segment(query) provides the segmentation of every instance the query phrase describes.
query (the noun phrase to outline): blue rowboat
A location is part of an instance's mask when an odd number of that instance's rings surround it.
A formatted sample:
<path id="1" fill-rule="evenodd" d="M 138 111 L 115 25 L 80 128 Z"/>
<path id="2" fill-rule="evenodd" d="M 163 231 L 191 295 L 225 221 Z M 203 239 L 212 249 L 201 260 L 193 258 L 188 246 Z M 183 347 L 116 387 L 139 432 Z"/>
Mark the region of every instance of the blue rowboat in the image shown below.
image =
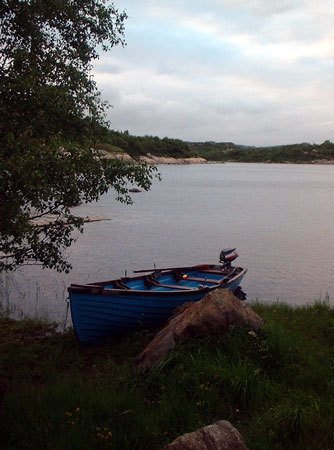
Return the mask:
<path id="1" fill-rule="evenodd" d="M 104 338 L 138 328 L 146 328 L 160 325 L 168 319 L 176 308 L 187 302 L 195 302 L 200 300 L 209 292 L 218 288 L 228 289 L 234 291 L 239 287 L 241 281 L 247 270 L 240 267 L 233 267 L 231 263 L 238 255 L 234 249 L 224 249 L 220 255 L 220 264 L 207 264 L 185 267 L 142 270 L 134 272 L 143 274 L 113 280 L 82 285 L 73 284 L 68 288 L 73 326 L 79 340 L 83 343 L 95 343 Z"/>

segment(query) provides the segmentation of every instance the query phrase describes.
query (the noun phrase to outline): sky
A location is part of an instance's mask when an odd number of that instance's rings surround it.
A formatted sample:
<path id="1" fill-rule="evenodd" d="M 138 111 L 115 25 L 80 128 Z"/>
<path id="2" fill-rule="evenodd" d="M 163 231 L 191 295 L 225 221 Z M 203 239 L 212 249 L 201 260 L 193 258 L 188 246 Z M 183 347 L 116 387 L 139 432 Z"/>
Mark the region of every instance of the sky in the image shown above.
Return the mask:
<path id="1" fill-rule="evenodd" d="M 334 0 L 118 0 L 113 3 L 119 10 L 126 10 L 129 17 L 125 24 L 126 47 L 114 47 L 107 53 L 102 53 L 94 68 L 94 76 L 103 99 L 108 101 L 112 106 L 108 113 L 112 130 L 127 131 L 135 135 L 150 135 L 196 141 L 232 142 L 245 145 L 274 145 L 306 142 L 320 143 L 326 140 L 334 141 Z"/>

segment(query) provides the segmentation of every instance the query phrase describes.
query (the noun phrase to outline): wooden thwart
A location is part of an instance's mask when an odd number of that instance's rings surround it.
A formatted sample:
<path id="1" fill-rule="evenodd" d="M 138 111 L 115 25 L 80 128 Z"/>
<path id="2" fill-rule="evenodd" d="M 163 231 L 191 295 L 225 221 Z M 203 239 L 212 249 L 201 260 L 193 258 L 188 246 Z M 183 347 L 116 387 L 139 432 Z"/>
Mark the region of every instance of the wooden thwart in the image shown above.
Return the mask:
<path id="1" fill-rule="evenodd" d="M 187 277 L 183 279 L 186 281 L 194 281 L 202 283 L 209 283 L 218 285 L 222 283 L 214 279 L 204 278 L 199 277 L 195 277 L 187 276 Z M 182 275 L 181 278 L 182 280 Z"/>
<path id="2" fill-rule="evenodd" d="M 193 288 L 173 284 L 169 284 L 163 283 L 157 281 L 153 278 L 151 276 L 147 276 L 145 280 L 148 285 L 159 287 L 174 289 L 183 290 L 193 290 Z"/>

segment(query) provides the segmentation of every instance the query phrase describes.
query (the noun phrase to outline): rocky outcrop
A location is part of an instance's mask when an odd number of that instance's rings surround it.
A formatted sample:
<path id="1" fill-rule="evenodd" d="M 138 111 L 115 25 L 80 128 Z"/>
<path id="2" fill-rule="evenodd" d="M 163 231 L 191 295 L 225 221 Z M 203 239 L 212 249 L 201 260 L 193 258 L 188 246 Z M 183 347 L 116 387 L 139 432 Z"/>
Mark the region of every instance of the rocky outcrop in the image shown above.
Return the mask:
<path id="1" fill-rule="evenodd" d="M 203 164 L 207 163 L 207 159 L 199 157 L 183 158 L 165 157 L 153 155 L 149 153 L 147 155 L 139 157 L 139 162 L 145 163 L 153 165 L 168 164 L 184 165 L 185 164 Z M 109 152 L 104 150 L 100 150 L 100 152 L 103 156 L 108 159 L 116 159 L 121 160 L 125 162 L 134 163 L 136 162 L 130 155 L 124 152 Z"/>
<path id="2" fill-rule="evenodd" d="M 109 152 L 104 150 L 100 150 L 100 152 L 103 156 L 104 158 L 111 159 L 115 159 L 120 160 L 125 162 L 134 163 L 135 161 L 128 153 L 122 152 Z"/>
<path id="3" fill-rule="evenodd" d="M 200 157 L 184 158 L 180 158 L 155 156 L 148 153 L 146 156 L 140 156 L 140 161 L 145 163 L 154 165 L 165 164 L 204 164 L 207 162 L 206 159 Z"/>
<path id="4" fill-rule="evenodd" d="M 163 450 L 248 450 L 241 435 L 236 428 L 234 428 L 230 422 L 222 420 L 210 425 L 202 428 L 194 432 L 185 434 L 177 438 L 171 443 L 164 447 Z"/>
<path id="5" fill-rule="evenodd" d="M 252 309 L 249 305 L 237 299 L 231 291 L 221 289 L 217 289 L 204 297 L 201 301 L 184 305 L 180 312 L 170 320 L 166 326 L 160 331 L 136 359 L 136 368 L 140 371 L 146 370 L 160 363 L 168 353 L 178 344 L 195 337 L 202 337 L 214 335 L 223 335 L 229 330 L 231 326 L 242 326 L 246 325 L 254 330 L 258 330 L 262 324 L 262 320 Z"/>

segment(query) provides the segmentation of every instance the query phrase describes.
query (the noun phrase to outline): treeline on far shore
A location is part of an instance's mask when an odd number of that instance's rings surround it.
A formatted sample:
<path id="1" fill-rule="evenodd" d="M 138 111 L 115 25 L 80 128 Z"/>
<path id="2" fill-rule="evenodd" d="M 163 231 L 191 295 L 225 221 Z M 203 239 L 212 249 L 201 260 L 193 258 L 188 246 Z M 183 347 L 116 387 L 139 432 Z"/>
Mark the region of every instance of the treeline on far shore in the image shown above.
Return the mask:
<path id="1" fill-rule="evenodd" d="M 210 161 L 215 161 L 224 162 L 228 161 L 247 162 L 262 162 L 283 163 L 287 162 L 298 163 L 314 163 L 323 160 L 334 161 L 334 143 L 327 140 L 321 144 L 314 144 L 306 143 L 287 145 L 263 147 L 243 146 L 232 143 L 217 143 L 213 142 L 203 143 L 189 143 L 189 148 L 194 152 Z"/>
<path id="2" fill-rule="evenodd" d="M 197 157 L 202 157 L 209 161 L 224 162 L 230 161 L 241 162 L 262 162 L 283 163 L 287 162 L 298 163 L 315 163 L 321 161 L 334 161 L 334 143 L 328 140 L 320 144 L 301 143 L 297 144 L 260 147 L 241 145 L 235 144 L 231 142 L 216 142 L 212 141 L 204 142 L 189 142 L 166 137 L 162 138 L 155 136 L 136 136 L 132 135 L 127 131 L 122 132 L 118 131 L 104 129 L 101 133 L 99 147 L 107 151 L 116 152 L 126 152 L 135 158 L 149 154 L 156 156 L 162 156 L 178 158 Z"/>
<path id="3" fill-rule="evenodd" d="M 135 158 L 149 154 L 156 156 L 170 156 L 176 158 L 184 158 L 193 156 L 194 153 L 186 142 L 178 139 L 165 138 L 160 138 L 156 136 L 136 136 L 132 135 L 127 131 L 122 132 L 104 129 L 99 137 L 100 141 L 97 148 L 104 150 L 114 152 L 122 151 Z"/>

